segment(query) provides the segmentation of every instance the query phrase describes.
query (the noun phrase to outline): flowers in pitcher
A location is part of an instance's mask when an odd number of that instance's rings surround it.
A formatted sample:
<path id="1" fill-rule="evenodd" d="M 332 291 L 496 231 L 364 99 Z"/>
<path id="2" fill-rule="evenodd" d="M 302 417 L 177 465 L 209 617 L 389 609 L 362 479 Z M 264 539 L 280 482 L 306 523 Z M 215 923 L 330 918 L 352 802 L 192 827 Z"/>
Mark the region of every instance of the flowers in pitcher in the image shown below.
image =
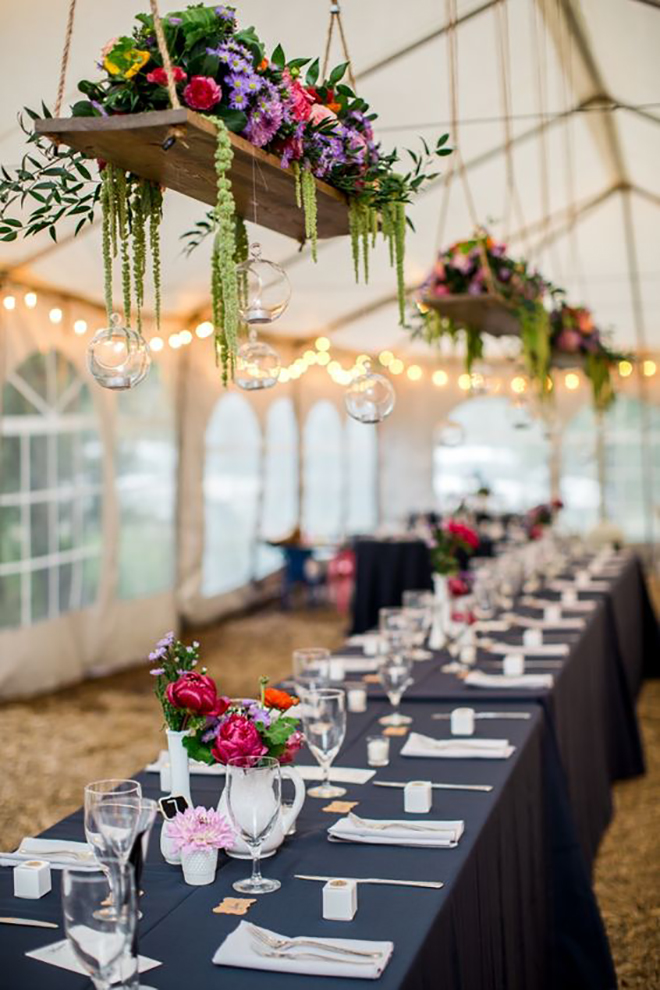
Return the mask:
<path id="1" fill-rule="evenodd" d="M 457 575 L 461 568 L 461 559 L 471 555 L 479 546 L 479 537 L 475 530 L 458 520 L 448 519 L 433 531 L 433 541 L 430 548 L 432 566 L 435 573 L 446 575 Z"/>

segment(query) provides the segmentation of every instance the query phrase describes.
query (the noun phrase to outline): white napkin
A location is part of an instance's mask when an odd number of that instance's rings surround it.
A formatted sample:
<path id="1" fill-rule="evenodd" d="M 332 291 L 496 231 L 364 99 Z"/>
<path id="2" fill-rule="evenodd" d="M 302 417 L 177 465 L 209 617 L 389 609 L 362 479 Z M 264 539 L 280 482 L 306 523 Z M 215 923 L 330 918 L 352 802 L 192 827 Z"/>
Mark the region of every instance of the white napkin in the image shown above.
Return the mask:
<path id="1" fill-rule="evenodd" d="M 193 759 L 189 759 L 189 769 L 191 774 L 200 775 L 209 775 L 213 776 L 224 775 L 225 771 L 224 765 L 220 764 L 209 765 Z M 159 773 L 163 767 L 169 765 L 169 754 L 167 750 L 161 750 L 156 761 L 147 765 L 146 771 L 152 773 Z"/>
<path id="2" fill-rule="evenodd" d="M 213 964 L 277 972 L 285 972 L 304 975 L 375 979 L 381 976 L 391 957 L 394 947 L 392 942 L 386 941 L 381 942 L 339 938 L 330 939 L 313 936 L 315 942 L 362 950 L 383 953 L 378 958 L 355 962 L 357 957 L 343 956 L 337 953 L 335 963 L 322 958 L 315 960 L 307 957 L 313 954 L 323 955 L 323 950 L 302 945 L 300 950 L 287 949 L 285 958 L 268 958 L 260 955 L 256 948 L 262 946 L 250 935 L 251 923 L 242 920 L 236 929 L 230 933 L 214 954 Z M 286 937 L 262 928 L 263 932 L 276 938 Z M 296 955 L 305 955 L 305 959 L 296 959 Z M 328 950 L 327 955 L 334 956 L 333 950 Z"/>
<path id="3" fill-rule="evenodd" d="M 330 769 L 330 780 L 341 783 L 365 784 L 375 776 L 376 772 L 375 770 L 353 768 L 337 767 L 332 766 Z M 304 781 L 319 781 L 323 780 L 323 772 L 320 766 L 309 766 L 296 764 L 296 768 L 300 773 Z"/>
<path id="4" fill-rule="evenodd" d="M 584 628 L 586 621 L 583 617 L 578 616 L 574 617 L 562 617 L 556 621 L 552 621 L 541 618 L 533 618 L 512 613 L 511 618 L 513 623 L 518 626 L 530 628 L 551 629 L 560 631 L 565 630 L 580 630 Z"/>
<path id="5" fill-rule="evenodd" d="M 577 592 L 604 593 L 610 591 L 610 582 L 606 581 L 599 581 L 591 580 L 589 584 L 579 585 L 572 579 L 556 579 L 547 584 L 550 590 L 562 592 L 568 590 L 576 590 Z"/>
<path id="6" fill-rule="evenodd" d="M 344 674 L 350 673 L 375 672 L 378 668 L 378 662 L 375 658 L 360 656 L 332 656 L 329 661 L 334 664 L 340 662 L 344 670 Z"/>
<path id="7" fill-rule="evenodd" d="M 401 756 L 407 757 L 507 759 L 514 753 L 515 747 L 506 739 L 453 738 L 449 739 L 435 739 L 415 732 L 411 732 L 400 752 Z"/>
<path id="8" fill-rule="evenodd" d="M 476 632 L 507 632 L 511 627 L 511 622 L 503 620 L 487 620 L 477 620 L 472 627 Z"/>
<path id="9" fill-rule="evenodd" d="M 0 852 L 0 866 L 15 866 L 17 863 L 35 859 L 41 859 L 48 862 L 55 869 L 62 869 L 66 867 L 72 867 L 79 870 L 96 872 L 100 869 L 90 846 L 84 842 L 55 839 L 49 839 L 26 837 L 21 842 L 17 850 L 9 853 Z M 79 854 L 83 857 L 61 855 L 66 850 Z"/>
<path id="10" fill-rule="evenodd" d="M 579 600 L 570 605 L 566 605 L 559 601 L 553 601 L 549 599 L 542 599 L 529 596 L 521 598 L 521 604 L 528 607 L 542 609 L 551 604 L 559 604 L 563 612 L 584 612 L 593 611 L 597 606 L 597 602 L 593 600 Z"/>
<path id="11" fill-rule="evenodd" d="M 488 652 L 503 656 L 514 653 L 521 653 L 525 656 L 540 656 L 553 657 L 566 656 L 570 651 L 569 645 L 565 643 L 544 643 L 538 646 L 530 647 L 497 642 L 493 642 L 488 648 Z"/>
<path id="12" fill-rule="evenodd" d="M 366 824 L 372 822 L 377 826 L 388 824 L 396 827 L 385 829 L 358 824 L 351 817 L 344 817 L 335 822 L 327 831 L 331 838 L 360 843 L 445 848 L 452 848 L 456 846 L 464 831 L 464 822 L 459 820 L 455 821 L 419 820 L 363 819 Z M 410 828 L 411 825 L 424 827 L 424 831 Z"/>
<path id="13" fill-rule="evenodd" d="M 27 952 L 26 956 L 58 967 L 67 970 L 84 975 L 88 975 L 77 959 L 68 940 L 66 939 L 44 946 L 38 949 Z M 143 973 L 162 965 L 159 961 L 140 955 L 139 960 L 139 972 Z"/>
<path id="14" fill-rule="evenodd" d="M 470 671 L 462 682 L 468 686 L 495 689 L 513 689 L 524 688 L 533 689 L 552 688 L 554 681 L 553 674 L 525 674 L 514 677 L 497 674 L 487 674 L 480 671 Z"/>

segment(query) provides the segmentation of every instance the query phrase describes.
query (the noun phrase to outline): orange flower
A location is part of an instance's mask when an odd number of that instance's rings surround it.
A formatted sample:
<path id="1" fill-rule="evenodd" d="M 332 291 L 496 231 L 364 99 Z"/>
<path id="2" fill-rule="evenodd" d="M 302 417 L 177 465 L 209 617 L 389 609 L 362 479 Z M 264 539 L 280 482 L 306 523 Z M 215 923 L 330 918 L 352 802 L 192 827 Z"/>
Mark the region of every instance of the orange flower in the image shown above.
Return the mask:
<path id="1" fill-rule="evenodd" d="M 258 66 L 257 69 L 258 72 L 263 72 L 267 69 L 269 64 L 268 59 L 264 57 Z"/>
<path id="2" fill-rule="evenodd" d="M 299 699 L 285 691 L 275 689 L 271 688 L 267 688 L 264 695 L 264 702 L 267 707 L 275 708 L 281 711 L 285 711 L 298 703 Z"/>
<path id="3" fill-rule="evenodd" d="M 335 102 L 331 102 L 325 105 L 334 113 L 338 114 L 341 108 L 341 104 Z"/>

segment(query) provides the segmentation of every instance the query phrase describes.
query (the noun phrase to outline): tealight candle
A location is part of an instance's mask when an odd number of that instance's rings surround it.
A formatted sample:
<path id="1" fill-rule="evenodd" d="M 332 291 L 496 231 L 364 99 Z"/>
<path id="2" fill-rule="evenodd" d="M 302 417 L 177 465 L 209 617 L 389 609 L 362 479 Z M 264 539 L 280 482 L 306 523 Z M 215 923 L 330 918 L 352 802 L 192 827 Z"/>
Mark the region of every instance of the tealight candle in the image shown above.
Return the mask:
<path id="1" fill-rule="evenodd" d="M 344 668 L 343 661 L 338 658 L 330 658 L 328 669 L 329 671 L 329 679 L 333 682 L 341 682 L 344 678 Z"/>
<path id="2" fill-rule="evenodd" d="M 18 864 L 13 870 L 14 890 L 14 895 L 19 898 L 34 899 L 40 898 L 49 892 L 52 888 L 51 869 L 48 862 L 39 860 L 30 860 Z"/>
<path id="3" fill-rule="evenodd" d="M 378 635 L 365 635 L 363 642 L 363 654 L 370 657 L 375 656 L 379 653 L 379 646 L 380 644 Z"/>
<path id="4" fill-rule="evenodd" d="M 474 709 L 467 707 L 453 709 L 450 716 L 450 726 L 452 735 L 472 736 L 474 732 L 475 720 L 475 714 Z"/>
<path id="5" fill-rule="evenodd" d="M 461 647 L 459 654 L 460 662 L 467 665 L 475 665 L 477 653 L 475 645 L 466 645 Z"/>
<path id="6" fill-rule="evenodd" d="M 557 603 L 548 604 L 544 609 L 544 620 L 548 623 L 559 622 L 561 619 L 561 606 Z"/>
<path id="7" fill-rule="evenodd" d="M 322 888 L 322 915 L 324 919 L 336 921 L 352 921 L 357 911 L 357 884 L 355 880 L 340 879 L 336 878 L 328 881 Z"/>
<path id="8" fill-rule="evenodd" d="M 367 711 L 367 692 L 365 687 L 361 684 L 351 684 L 346 686 L 347 701 L 348 711 L 355 713 L 361 713 Z"/>
<path id="9" fill-rule="evenodd" d="M 404 788 L 404 811 L 407 813 L 427 813 L 431 810 L 432 802 L 432 786 L 430 781 L 409 781 Z"/>
<path id="10" fill-rule="evenodd" d="M 387 766 L 389 763 L 389 738 L 381 735 L 367 737 L 367 761 L 369 766 Z"/>
<path id="11" fill-rule="evenodd" d="M 523 633 L 523 645 L 529 648 L 540 647 L 543 643 L 543 634 L 541 629 L 537 628 L 526 628 Z"/>
<path id="12" fill-rule="evenodd" d="M 524 672 L 525 663 L 523 654 L 518 653 L 506 654 L 503 661 L 503 667 L 504 675 L 511 677 L 521 676 Z"/>
<path id="13" fill-rule="evenodd" d="M 576 604 L 578 600 L 578 595 L 576 589 L 570 588 L 572 589 L 566 589 L 562 594 L 561 599 L 561 603 L 566 606 L 568 606 Z"/>
<path id="14" fill-rule="evenodd" d="M 589 585 L 591 578 L 588 570 L 582 570 L 577 573 L 575 581 L 578 587 L 585 587 Z"/>

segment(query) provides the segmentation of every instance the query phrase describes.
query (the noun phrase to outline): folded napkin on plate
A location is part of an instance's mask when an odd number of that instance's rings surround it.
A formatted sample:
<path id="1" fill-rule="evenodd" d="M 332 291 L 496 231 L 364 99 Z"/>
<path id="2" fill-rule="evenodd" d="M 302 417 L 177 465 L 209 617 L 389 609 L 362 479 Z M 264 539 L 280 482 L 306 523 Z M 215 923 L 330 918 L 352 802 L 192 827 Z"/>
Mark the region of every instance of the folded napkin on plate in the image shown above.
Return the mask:
<path id="1" fill-rule="evenodd" d="M 98 871 L 100 869 L 90 846 L 84 842 L 73 841 L 58 839 L 47 839 L 26 837 L 21 842 L 17 850 L 11 853 L 0 852 L 0 866 L 13 866 L 20 862 L 35 859 L 40 859 L 46 861 L 55 869 L 62 869 L 66 867 L 74 867 L 80 870 Z"/>
<path id="2" fill-rule="evenodd" d="M 552 604 L 558 604 L 563 612 L 585 612 L 592 611 L 597 608 L 597 602 L 593 600 L 579 600 L 570 605 L 566 605 L 557 600 L 535 598 L 531 596 L 526 596 L 521 599 L 522 606 L 540 609 L 545 609 L 545 607 Z"/>
<path id="3" fill-rule="evenodd" d="M 509 758 L 516 749 L 507 739 L 452 738 L 448 739 L 435 739 L 415 732 L 411 732 L 400 752 L 400 756 L 409 757 L 501 759 Z"/>
<path id="4" fill-rule="evenodd" d="M 468 686 L 495 689 L 516 689 L 520 688 L 535 689 L 552 688 L 554 681 L 553 674 L 525 674 L 518 676 L 510 676 L 495 674 L 487 674 L 480 671 L 470 671 L 462 682 Z"/>
<path id="5" fill-rule="evenodd" d="M 511 614 L 511 620 L 515 625 L 523 627 L 563 631 L 576 630 L 580 630 L 584 628 L 586 621 L 583 617 L 578 616 L 574 617 L 563 617 L 554 621 L 515 614 Z"/>
<path id="6" fill-rule="evenodd" d="M 189 769 L 191 774 L 200 775 L 212 775 L 210 776 L 224 775 L 225 771 L 224 765 L 218 764 L 209 765 L 193 759 L 189 759 Z M 157 760 L 149 764 L 145 768 L 147 772 L 154 773 L 159 773 L 163 767 L 169 765 L 169 754 L 167 750 L 161 750 Z"/>
<path id="7" fill-rule="evenodd" d="M 87 975 L 86 971 L 78 961 L 68 940 L 65 939 L 26 953 L 28 957 L 83 975 Z M 144 973 L 163 964 L 159 961 L 140 955 L 139 960 L 139 972 Z"/>
<path id="8" fill-rule="evenodd" d="M 328 830 L 329 838 L 359 843 L 446 848 L 452 848 L 456 846 L 464 831 L 464 821 L 412 820 L 364 819 L 351 814 L 335 822 Z"/>
<path id="9" fill-rule="evenodd" d="M 578 592 L 599 593 L 605 593 L 609 591 L 611 586 L 609 581 L 598 581 L 592 580 L 587 584 L 577 584 L 573 579 L 556 579 L 548 583 L 548 589 L 560 592 L 570 590 L 574 590 Z"/>
<path id="10" fill-rule="evenodd" d="M 372 672 L 377 670 L 378 666 L 378 661 L 374 658 L 362 656 L 333 656 L 329 659 L 331 663 L 341 662 L 345 673 L 351 673 Z"/>
<path id="11" fill-rule="evenodd" d="M 331 766 L 329 775 L 331 781 L 342 783 L 365 784 L 375 776 L 376 772 L 375 770 Z M 321 766 L 310 766 L 297 763 L 296 768 L 304 781 L 322 781 L 324 778 Z"/>
<path id="12" fill-rule="evenodd" d="M 498 655 L 504 656 L 512 653 L 521 653 L 525 656 L 538 656 L 555 657 L 566 656 L 570 651 L 569 645 L 565 643 L 544 643 L 538 646 L 529 647 L 498 642 L 494 642 L 488 648 L 488 652 Z"/>
<path id="13" fill-rule="evenodd" d="M 228 935 L 213 956 L 213 963 L 218 965 L 314 976 L 327 976 L 372 979 L 379 978 L 390 960 L 394 947 L 392 942 L 337 938 L 330 939 L 313 936 L 298 936 L 297 938 L 319 943 L 318 947 L 303 945 L 277 951 L 269 949 L 250 933 L 256 927 L 245 921 L 241 921 L 236 929 Z M 379 954 L 374 958 L 363 958 L 333 951 L 332 946 L 370 952 Z M 262 928 L 261 932 L 276 939 L 288 937 Z M 329 947 L 324 951 L 324 944 Z"/>

